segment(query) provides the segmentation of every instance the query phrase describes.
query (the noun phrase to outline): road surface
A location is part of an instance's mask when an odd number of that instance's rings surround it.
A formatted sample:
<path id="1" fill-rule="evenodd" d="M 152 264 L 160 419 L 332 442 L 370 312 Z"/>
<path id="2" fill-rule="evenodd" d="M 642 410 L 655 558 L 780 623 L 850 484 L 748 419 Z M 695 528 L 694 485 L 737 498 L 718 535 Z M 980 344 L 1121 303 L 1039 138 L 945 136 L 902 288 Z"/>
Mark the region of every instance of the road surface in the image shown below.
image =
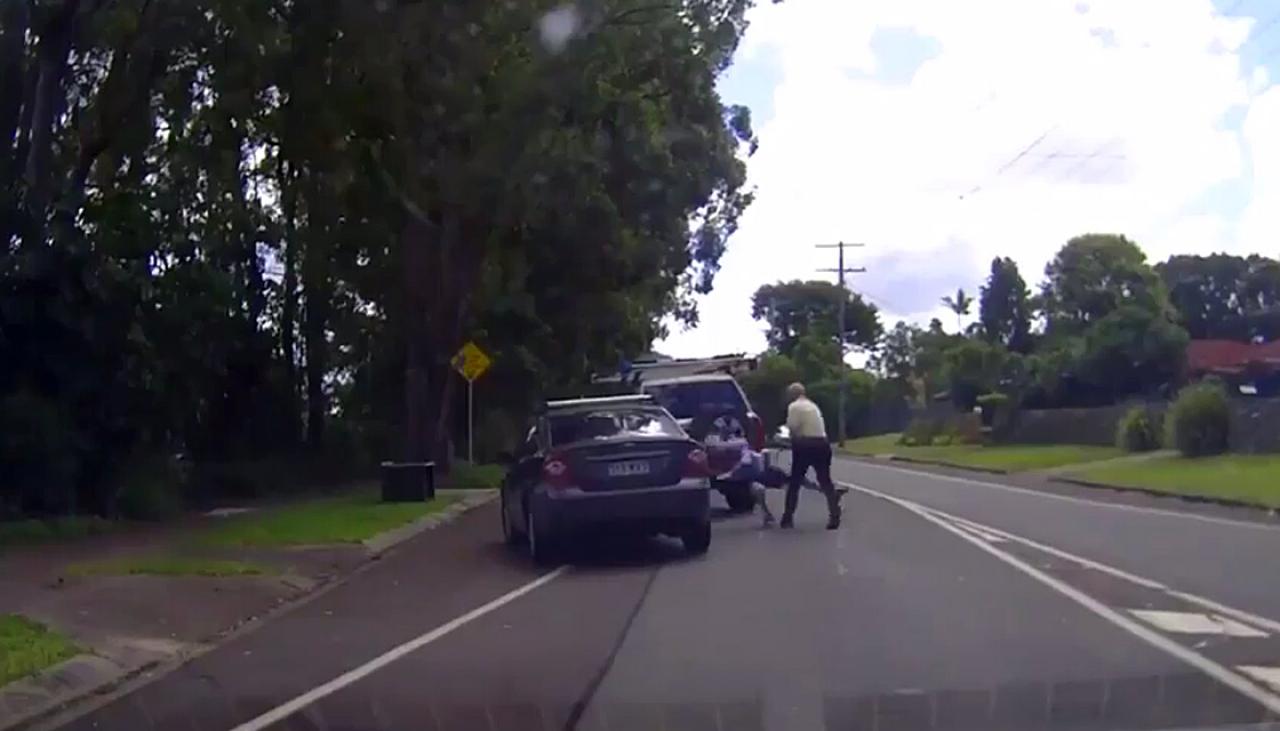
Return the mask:
<path id="1" fill-rule="evenodd" d="M 1280 527 L 1265 522 L 1014 489 L 984 482 L 850 461 L 836 464 L 836 478 L 850 486 L 843 529 L 823 531 L 822 500 L 806 492 L 794 531 L 761 530 L 755 517 L 722 517 L 707 557 L 687 560 L 673 541 L 594 544 L 563 568 L 539 569 L 499 545 L 496 508 L 491 504 L 402 547 L 331 591 L 170 673 L 64 723 L 68 729 L 637 729 L 800 729 L 1088 729 L 1265 728 L 1280 712 Z"/>

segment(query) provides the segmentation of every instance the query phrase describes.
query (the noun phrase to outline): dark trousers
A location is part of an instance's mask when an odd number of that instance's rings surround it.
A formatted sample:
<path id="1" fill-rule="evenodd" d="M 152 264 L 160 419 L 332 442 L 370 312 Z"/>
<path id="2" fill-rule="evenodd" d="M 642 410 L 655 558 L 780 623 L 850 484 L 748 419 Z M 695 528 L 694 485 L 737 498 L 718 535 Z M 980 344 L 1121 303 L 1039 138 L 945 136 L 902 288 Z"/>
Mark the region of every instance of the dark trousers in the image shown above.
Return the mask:
<path id="1" fill-rule="evenodd" d="M 832 449 L 826 439 L 795 439 L 792 444 L 792 464 L 785 497 L 784 519 L 793 515 L 797 505 L 801 486 L 810 468 L 814 469 L 820 489 L 826 497 L 830 516 L 835 517 L 839 512 L 839 502 L 830 473 L 832 458 Z"/>

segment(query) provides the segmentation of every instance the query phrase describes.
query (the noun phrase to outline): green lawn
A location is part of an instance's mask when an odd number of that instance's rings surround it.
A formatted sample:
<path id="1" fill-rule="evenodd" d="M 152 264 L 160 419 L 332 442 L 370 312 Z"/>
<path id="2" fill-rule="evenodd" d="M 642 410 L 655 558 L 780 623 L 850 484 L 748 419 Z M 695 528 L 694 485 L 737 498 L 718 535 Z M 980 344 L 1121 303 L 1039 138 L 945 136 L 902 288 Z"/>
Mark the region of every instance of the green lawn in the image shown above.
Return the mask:
<path id="1" fill-rule="evenodd" d="M 1237 500 L 1273 508 L 1280 508 L 1280 455 L 1225 455 L 1217 457 L 1190 459 L 1178 456 L 1160 456 L 1137 462 L 1109 464 L 1072 472 L 1072 476 L 1095 482 L 1119 486 L 1139 487 L 1177 494 L 1205 496 Z"/>
<path id="2" fill-rule="evenodd" d="M 957 445 L 910 447 L 897 444 L 898 435 L 890 434 L 853 440 L 846 443 L 845 451 L 857 455 L 892 455 L 909 459 L 943 463 L 958 466 L 1016 472 L 1049 469 L 1069 465 L 1110 459 L 1123 456 L 1123 452 L 1115 448 L 1083 445 Z"/>
<path id="3" fill-rule="evenodd" d="M 274 547 L 283 546 L 357 543 L 383 532 L 399 527 L 430 513 L 438 512 L 455 500 L 457 496 L 440 496 L 429 502 L 395 503 L 381 503 L 377 491 L 363 491 L 348 495 L 308 501 L 229 518 L 200 537 L 197 541 L 205 545 L 226 547 L 243 546 Z"/>
<path id="4" fill-rule="evenodd" d="M 78 654 L 79 649 L 67 639 L 37 623 L 17 615 L 0 615 L 0 686 L 54 665 Z"/>
<path id="5" fill-rule="evenodd" d="M 4 522 L 0 522 L 0 547 L 6 546 L 35 544 L 77 538 L 106 532 L 121 524 L 95 516 L 68 516 L 46 520 L 32 519 Z"/>
<path id="6" fill-rule="evenodd" d="M 275 573 L 271 568 L 248 562 L 173 555 L 169 556 L 144 556 L 77 563 L 67 567 L 68 573 L 78 576 L 108 575 L 198 576 L 215 577 L 257 575 Z"/>
<path id="7" fill-rule="evenodd" d="M 499 487 L 505 475 L 505 468 L 500 465 L 492 464 L 474 464 L 458 460 L 451 463 L 451 475 L 440 480 L 440 487 L 446 489 L 495 489 Z"/>

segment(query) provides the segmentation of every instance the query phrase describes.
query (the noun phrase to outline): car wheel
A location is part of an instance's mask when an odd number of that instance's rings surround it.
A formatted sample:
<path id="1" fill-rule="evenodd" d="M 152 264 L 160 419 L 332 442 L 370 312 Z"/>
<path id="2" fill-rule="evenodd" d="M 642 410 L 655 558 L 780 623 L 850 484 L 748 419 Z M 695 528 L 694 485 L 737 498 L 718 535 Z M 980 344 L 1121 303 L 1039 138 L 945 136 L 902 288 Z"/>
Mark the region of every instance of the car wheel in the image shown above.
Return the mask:
<path id="1" fill-rule="evenodd" d="M 505 544 L 511 548 L 521 543 L 522 535 L 512 527 L 508 510 L 507 501 L 505 491 L 500 491 L 500 516 L 503 539 Z"/>
<path id="2" fill-rule="evenodd" d="M 720 490 L 732 512 L 737 513 L 750 512 L 754 507 L 754 496 L 749 482 L 733 482 L 720 485 Z"/>
<path id="3" fill-rule="evenodd" d="M 695 525 L 680 537 L 686 552 L 692 555 L 701 555 L 706 553 L 710 547 L 712 530 L 710 522 L 706 521 Z"/>
<path id="4" fill-rule="evenodd" d="M 526 519 L 525 535 L 530 556 L 534 562 L 540 565 L 546 565 L 554 562 L 556 558 L 555 545 L 551 537 L 538 530 L 537 525 L 531 510 L 526 509 L 525 513 Z"/>

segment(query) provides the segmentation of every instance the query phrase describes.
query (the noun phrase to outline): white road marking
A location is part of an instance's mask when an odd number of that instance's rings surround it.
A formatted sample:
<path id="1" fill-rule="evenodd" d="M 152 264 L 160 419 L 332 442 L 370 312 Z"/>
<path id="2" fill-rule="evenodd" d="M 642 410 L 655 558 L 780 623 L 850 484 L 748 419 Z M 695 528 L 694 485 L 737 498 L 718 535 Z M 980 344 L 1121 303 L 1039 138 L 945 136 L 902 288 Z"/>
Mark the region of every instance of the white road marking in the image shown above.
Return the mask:
<path id="1" fill-rule="evenodd" d="M 1280 713 L 1280 696 L 1253 682 L 1249 678 L 1198 653 L 1172 640 L 1132 618 L 1111 608 L 1090 596 L 1001 549 L 987 543 L 921 505 L 864 487 L 851 485 L 855 489 L 893 503 L 948 531 L 1087 609 L 1100 617 L 1251 699 L 1274 713 Z"/>
<path id="2" fill-rule="evenodd" d="M 517 588 L 430 631 L 404 643 L 365 663 L 253 719 L 235 727 L 232 731 L 259 731 L 281 721 L 317 701 L 352 684 L 428 644 L 554 580 L 568 570 L 568 566 L 562 566 L 530 582 Z"/>
<path id="3" fill-rule="evenodd" d="M 1247 666 L 1238 666 L 1237 669 L 1253 678 L 1269 685 L 1280 692 L 1280 667 L 1256 666 Z"/>
<path id="4" fill-rule="evenodd" d="M 1280 531 L 1280 525 L 1251 522 L 1165 509 L 1140 506 L 1096 500 L 1007 485 L 904 468 L 892 465 L 880 465 L 859 460 L 858 464 L 874 468 L 961 484 L 966 484 L 1047 499 L 1150 515 L 1178 518 L 1213 524 L 1267 531 Z"/>
<path id="5" fill-rule="evenodd" d="M 1242 610 L 1231 607 L 1191 593 L 1171 590 L 1170 595 L 1200 606 L 1220 614 L 1231 616 L 1237 620 L 1269 631 L 1280 635 L 1280 622 Z"/>
<path id="6" fill-rule="evenodd" d="M 1267 633 L 1224 617 L 1202 613 L 1158 610 L 1144 610 L 1132 609 L 1128 612 L 1165 632 L 1180 634 L 1197 634 L 1202 635 L 1215 634 L 1236 637 L 1267 637 Z"/>

